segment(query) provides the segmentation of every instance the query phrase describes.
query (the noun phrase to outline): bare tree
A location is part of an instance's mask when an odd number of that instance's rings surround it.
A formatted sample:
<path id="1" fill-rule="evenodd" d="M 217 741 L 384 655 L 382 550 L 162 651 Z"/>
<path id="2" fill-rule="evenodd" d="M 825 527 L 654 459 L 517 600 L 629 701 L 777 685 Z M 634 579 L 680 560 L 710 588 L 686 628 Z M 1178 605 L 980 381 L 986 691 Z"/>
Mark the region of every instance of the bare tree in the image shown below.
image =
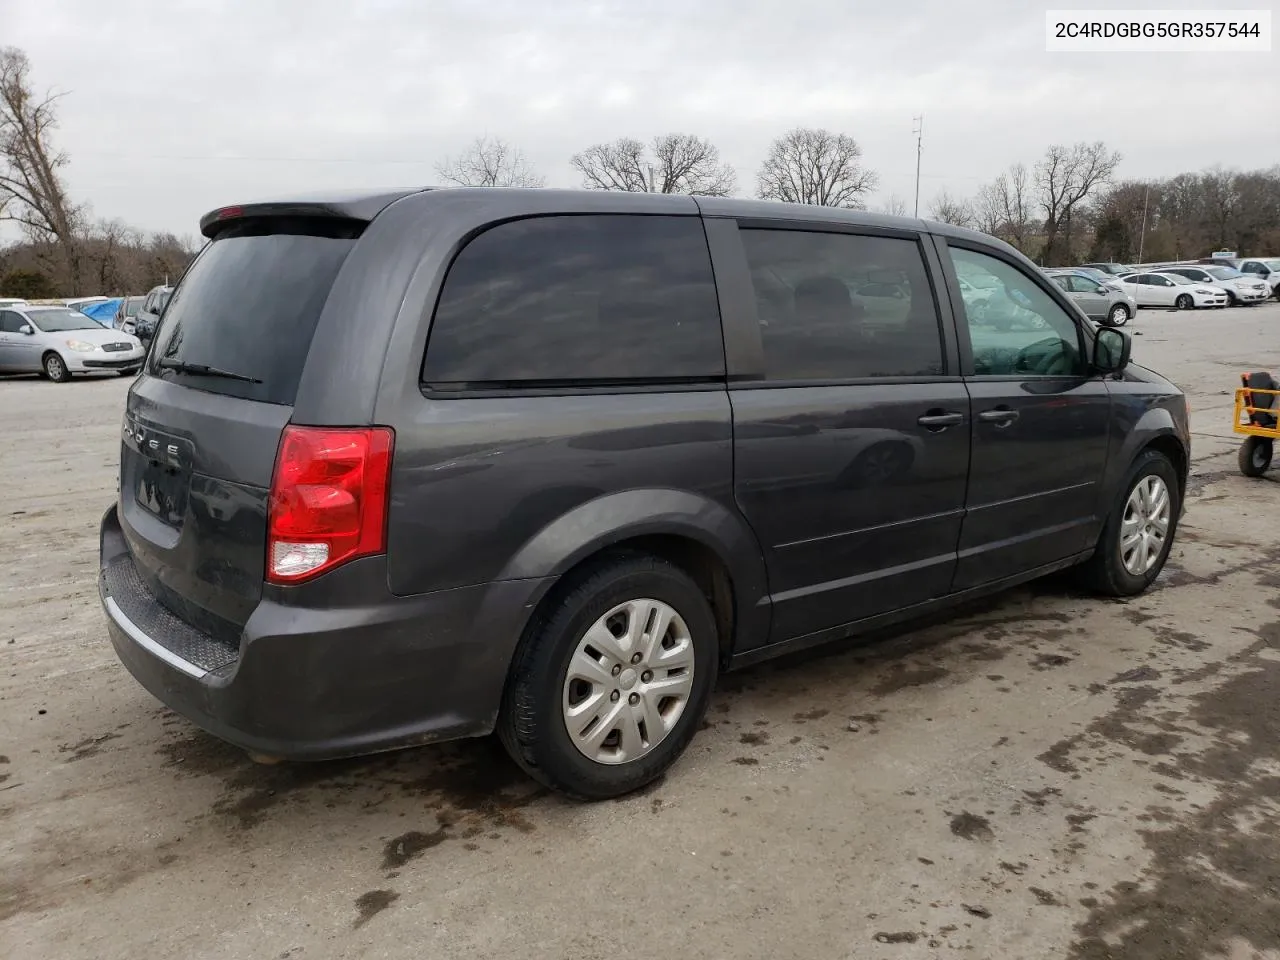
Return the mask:
<path id="1" fill-rule="evenodd" d="M 437 174 L 451 184 L 462 186 L 545 187 L 545 178 L 536 172 L 521 151 L 497 137 L 480 136 L 476 138 L 464 152 L 437 165 Z"/>
<path id="2" fill-rule="evenodd" d="M 1042 260 L 1045 265 L 1057 265 L 1058 261 L 1069 259 L 1072 218 L 1078 207 L 1099 186 L 1110 180 L 1122 157 L 1118 152 L 1109 150 L 1102 141 L 1090 143 L 1079 142 L 1071 146 L 1051 145 L 1036 168 L 1035 175 L 1039 202 L 1045 216 L 1044 229 L 1045 239 Z"/>
<path id="3" fill-rule="evenodd" d="M 570 162 L 582 174 L 584 186 L 591 189 L 713 196 L 728 196 L 736 187 L 736 174 L 732 167 L 721 162 L 718 149 L 710 141 L 693 135 L 674 133 L 656 137 L 648 146 L 633 138 L 621 138 L 611 143 L 596 144 L 573 156 Z"/>
<path id="4" fill-rule="evenodd" d="M 73 291 L 79 292 L 80 276 L 77 233 L 82 212 L 70 202 L 59 171 L 69 162 L 67 156 L 52 145 L 50 136 L 56 125 L 55 106 L 59 95 L 47 94 L 40 100 L 33 93 L 29 81 L 30 64 L 26 54 L 15 47 L 0 48 L 0 219 L 20 223 L 31 240 L 56 243 L 67 266 Z"/>
<path id="5" fill-rule="evenodd" d="M 888 215 L 897 216 L 908 216 L 908 211 L 906 203 L 902 198 L 893 193 L 881 207 L 880 212 Z"/>
<path id="6" fill-rule="evenodd" d="M 864 207 L 864 198 L 878 183 L 878 175 L 862 166 L 862 149 L 852 137 L 818 128 L 795 128 L 772 142 L 769 152 L 757 175 L 757 195 L 762 199 L 860 209 Z"/>
<path id="7" fill-rule="evenodd" d="M 1032 227 L 1029 175 L 1027 168 L 1022 164 L 1015 164 L 1007 171 L 999 175 L 993 183 L 984 186 L 979 190 L 975 210 L 978 229 L 1009 243 L 1023 253 L 1028 253 Z"/>
<path id="8" fill-rule="evenodd" d="M 967 200 L 952 197 L 947 190 L 943 189 L 933 199 L 929 208 L 929 217 L 936 221 L 962 227 L 972 228 L 976 226 L 978 218 L 973 205 Z"/>

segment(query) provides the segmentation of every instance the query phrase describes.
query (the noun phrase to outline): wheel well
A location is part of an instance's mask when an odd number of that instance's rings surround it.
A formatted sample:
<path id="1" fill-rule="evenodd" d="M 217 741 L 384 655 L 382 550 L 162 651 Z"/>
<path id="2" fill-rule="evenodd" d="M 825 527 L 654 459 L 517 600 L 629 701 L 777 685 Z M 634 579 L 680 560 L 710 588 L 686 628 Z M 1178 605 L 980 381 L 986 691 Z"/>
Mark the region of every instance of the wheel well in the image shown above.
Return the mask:
<path id="1" fill-rule="evenodd" d="M 613 543 L 585 557 L 564 573 L 542 599 L 529 623 L 534 622 L 544 610 L 601 564 L 620 555 L 641 553 L 660 558 L 679 568 L 693 579 L 709 602 L 715 617 L 722 661 L 726 661 L 732 651 L 735 625 L 733 583 L 727 567 L 714 550 L 694 539 L 678 535 L 657 534 L 634 537 Z"/>
<path id="2" fill-rule="evenodd" d="M 1178 477 L 1179 485 L 1180 500 L 1185 496 L 1188 468 L 1187 456 L 1185 450 L 1175 437 L 1168 435 L 1164 435 L 1152 439 L 1144 449 L 1153 450 L 1162 454 L 1170 459 L 1174 466 Z"/>

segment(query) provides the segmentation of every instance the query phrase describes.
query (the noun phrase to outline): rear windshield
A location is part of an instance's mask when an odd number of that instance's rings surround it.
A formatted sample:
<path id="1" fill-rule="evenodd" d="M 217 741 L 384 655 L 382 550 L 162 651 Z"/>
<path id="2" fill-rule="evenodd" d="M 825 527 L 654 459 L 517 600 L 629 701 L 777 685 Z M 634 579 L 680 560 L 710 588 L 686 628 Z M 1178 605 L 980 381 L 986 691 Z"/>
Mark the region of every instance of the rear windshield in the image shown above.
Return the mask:
<path id="1" fill-rule="evenodd" d="M 205 248 L 170 297 L 149 361 L 149 373 L 209 392 L 286 405 L 294 403 L 301 374 L 320 315 L 339 270 L 364 224 L 353 221 L 294 218 L 247 221 L 227 228 Z M 182 370 L 183 365 L 211 368 L 237 376 L 231 377 Z"/>

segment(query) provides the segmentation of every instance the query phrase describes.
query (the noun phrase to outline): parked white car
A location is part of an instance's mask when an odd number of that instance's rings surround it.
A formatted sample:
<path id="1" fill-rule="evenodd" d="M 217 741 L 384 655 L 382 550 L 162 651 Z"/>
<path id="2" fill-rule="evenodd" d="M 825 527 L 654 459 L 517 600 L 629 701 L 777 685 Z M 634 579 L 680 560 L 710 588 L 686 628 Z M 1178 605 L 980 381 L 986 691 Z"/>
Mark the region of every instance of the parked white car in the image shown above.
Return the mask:
<path id="1" fill-rule="evenodd" d="M 69 381 L 73 374 L 114 372 L 124 375 L 136 375 L 142 364 L 146 351 L 135 336 L 104 327 L 79 311 L 65 306 L 10 306 L 0 310 L 0 370 L 6 373 L 41 372 L 53 382 Z"/>
<path id="2" fill-rule="evenodd" d="M 1266 258 L 1245 258 L 1240 261 L 1238 268 L 1242 273 L 1256 277 L 1267 284 L 1272 295 L 1280 300 L 1280 258 L 1264 257 Z"/>
<path id="3" fill-rule="evenodd" d="M 1173 265 L 1161 268 L 1160 272 L 1180 275 L 1201 285 L 1221 290 L 1227 297 L 1229 305 L 1250 304 L 1265 300 L 1271 293 L 1265 281 L 1226 266 Z"/>
<path id="4" fill-rule="evenodd" d="M 1120 278 L 1126 290 L 1131 291 L 1139 307 L 1162 307 L 1178 309 L 1225 307 L 1228 301 L 1225 292 L 1196 282 L 1177 274 L 1162 272 L 1140 272 Z"/>

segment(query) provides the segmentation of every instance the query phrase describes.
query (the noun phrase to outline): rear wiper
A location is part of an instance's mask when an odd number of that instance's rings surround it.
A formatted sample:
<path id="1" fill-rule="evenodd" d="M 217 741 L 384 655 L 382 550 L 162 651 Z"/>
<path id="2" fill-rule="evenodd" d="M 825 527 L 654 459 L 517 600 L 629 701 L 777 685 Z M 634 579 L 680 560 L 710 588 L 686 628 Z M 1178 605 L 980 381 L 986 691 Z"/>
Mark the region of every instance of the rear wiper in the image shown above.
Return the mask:
<path id="1" fill-rule="evenodd" d="M 222 378 L 254 384 L 263 383 L 260 379 L 204 364 L 187 362 L 168 358 L 158 361 L 158 366 L 163 369 L 170 369 L 183 373 Z"/>

